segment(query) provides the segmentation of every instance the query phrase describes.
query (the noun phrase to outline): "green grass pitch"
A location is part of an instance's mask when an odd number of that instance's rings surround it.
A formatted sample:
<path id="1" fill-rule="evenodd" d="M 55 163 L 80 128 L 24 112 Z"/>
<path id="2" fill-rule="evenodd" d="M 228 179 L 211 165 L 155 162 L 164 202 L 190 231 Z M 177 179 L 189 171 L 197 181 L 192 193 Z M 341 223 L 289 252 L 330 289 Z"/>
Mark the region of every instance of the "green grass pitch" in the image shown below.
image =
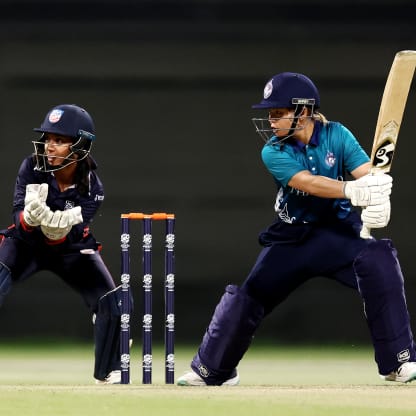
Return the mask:
<path id="1" fill-rule="evenodd" d="M 56 343 L 52 341 L 47 344 L 8 343 L 0 345 L 0 414 L 18 416 L 50 416 L 81 415 L 116 416 L 144 415 L 199 416 L 245 415 L 256 416 L 279 415 L 323 415 L 395 416 L 414 414 L 416 406 L 416 382 L 404 385 L 383 382 L 378 376 L 372 350 L 369 346 L 269 346 L 253 345 L 240 364 L 241 385 L 234 387 L 184 387 L 163 385 L 163 350 L 155 347 L 153 385 L 141 385 L 140 347 L 136 346 L 132 349 L 132 383 L 128 385 L 95 385 L 92 380 L 93 346 L 87 345 Z M 176 346 L 176 377 L 186 371 L 196 347 Z"/>

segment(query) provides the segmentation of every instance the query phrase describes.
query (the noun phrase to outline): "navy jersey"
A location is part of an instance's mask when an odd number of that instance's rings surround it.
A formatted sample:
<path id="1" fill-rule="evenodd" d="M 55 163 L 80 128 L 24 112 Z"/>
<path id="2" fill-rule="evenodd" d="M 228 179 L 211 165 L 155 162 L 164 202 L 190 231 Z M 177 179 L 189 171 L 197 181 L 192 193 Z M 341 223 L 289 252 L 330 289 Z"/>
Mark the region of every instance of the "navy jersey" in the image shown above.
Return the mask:
<path id="1" fill-rule="evenodd" d="M 287 223 L 325 222 L 337 218 L 345 218 L 351 210 L 351 203 L 345 199 L 329 199 L 313 196 L 289 186 L 288 183 L 295 174 L 306 169 L 315 175 L 319 175 L 343 181 L 346 173 L 350 173 L 361 165 L 369 161 L 369 158 L 351 132 L 339 122 L 330 122 L 326 123 L 316 122 L 313 134 L 308 145 L 297 142 L 291 142 L 279 143 L 277 137 L 273 137 L 264 147 L 262 151 L 262 158 L 265 165 L 274 178 L 278 188 L 278 194 L 276 204 L 276 210 L 280 219 Z"/>
<path id="2" fill-rule="evenodd" d="M 38 226 L 29 232 L 25 230 L 20 219 L 21 214 L 24 208 L 24 202 L 26 191 L 26 185 L 48 183 L 48 194 L 46 203 L 52 211 L 69 209 L 80 205 L 84 223 L 73 226 L 66 239 L 66 245 L 79 242 L 85 237 L 88 231 L 88 227 L 104 199 L 104 191 L 103 186 L 95 170 L 97 165 L 93 161 L 92 168 L 89 174 L 89 190 L 85 195 L 81 195 L 76 186 L 72 186 L 61 192 L 55 179 L 53 172 L 41 172 L 35 169 L 35 164 L 32 156 L 28 156 L 21 164 L 16 181 L 15 187 L 13 207 L 14 227 L 13 232 L 16 237 L 25 239 L 28 242 L 38 243 L 45 241 L 45 237 Z"/>

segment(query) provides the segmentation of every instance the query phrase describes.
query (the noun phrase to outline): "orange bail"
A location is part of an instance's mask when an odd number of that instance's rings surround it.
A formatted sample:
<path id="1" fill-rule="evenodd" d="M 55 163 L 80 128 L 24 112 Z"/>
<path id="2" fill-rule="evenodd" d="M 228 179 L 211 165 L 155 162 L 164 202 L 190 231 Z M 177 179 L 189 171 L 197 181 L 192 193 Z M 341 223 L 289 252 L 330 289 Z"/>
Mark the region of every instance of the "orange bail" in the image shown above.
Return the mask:
<path id="1" fill-rule="evenodd" d="M 175 215 L 174 214 L 166 213 L 155 213 L 151 214 L 137 213 L 123 213 L 125 214 L 121 214 L 121 218 L 125 218 L 133 220 L 140 220 L 145 218 L 155 220 L 159 220 L 174 219 Z"/>

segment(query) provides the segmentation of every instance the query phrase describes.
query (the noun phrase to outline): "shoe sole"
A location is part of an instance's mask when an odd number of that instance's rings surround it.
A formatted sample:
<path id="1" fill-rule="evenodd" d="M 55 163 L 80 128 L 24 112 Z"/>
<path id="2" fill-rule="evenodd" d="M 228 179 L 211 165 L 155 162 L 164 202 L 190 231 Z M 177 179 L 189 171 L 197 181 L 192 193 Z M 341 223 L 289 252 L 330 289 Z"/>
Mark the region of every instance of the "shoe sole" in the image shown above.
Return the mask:
<path id="1" fill-rule="evenodd" d="M 409 383 L 415 380 L 416 380 L 416 373 L 409 378 L 405 380 L 400 379 L 400 377 L 396 377 L 395 379 L 389 378 L 389 376 L 385 376 L 381 375 L 379 376 L 385 381 L 392 382 Z"/>
<path id="2" fill-rule="evenodd" d="M 191 384 L 185 380 L 180 380 L 180 378 L 177 382 L 177 385 L 180 386 L 199 387 L 209 386 L 207 384 L 202 381 L 200 382 L 202 383 L 195 384 Z M 239 378 L 234 378 L 224 382 L 221 386 L 235 386 L 239 384 Z"/>

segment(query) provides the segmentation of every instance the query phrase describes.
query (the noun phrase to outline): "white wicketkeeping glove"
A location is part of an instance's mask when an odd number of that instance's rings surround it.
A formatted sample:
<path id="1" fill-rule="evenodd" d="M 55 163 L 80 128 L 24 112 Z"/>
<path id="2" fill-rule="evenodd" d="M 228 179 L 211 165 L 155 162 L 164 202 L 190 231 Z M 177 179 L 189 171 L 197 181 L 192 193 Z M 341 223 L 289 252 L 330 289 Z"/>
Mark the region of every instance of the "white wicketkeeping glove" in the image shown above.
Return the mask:
<path id="1" fill-rule="evenodd" d="M 68 225 L 72 225 L 71 226 L 82 223 L 83 219 L 80 206 L 76 206 L 76 207 L 63 211 L 61 218 L 61 222 L 62 222 L 66 221 Z"/>
<path id="2" fill-rule="evenodd" d="M 39 198 L 41 202 L 46 202 L 47 197 L 48 193 L 48 184 L 44 183 L 40 184 L 28 184 L 26 187 L 25 201 L 25 205 L 26 205 L 33 200 L 37 198 Z"/>
<path id="3" fill-rule="evenodd" d="M 23 219 L 25 223 L 31 227 L 35 227 L 41 225 L 44 218 L 48 216 L 51 211 L 49 207 L 37 197 L 25 205 L 23 212 Z"/>
<path id="4" fill-rule="evenodd" d="M 355 206 L 366 206 L 383 204 L 387 202 L 391 193 L 392 183 L 392 178 L 390 175 L 384 174 L 368 174 L 356 180 L 345 182 L 344 189 L 345 197 L 351 200 L 351 204 Z"/>
<path id="5" fill-rule="evenodd" d="M 391 207 L 390 200 L 382 204 L 376 205 L 372 205 L 367 207 L 362 210 L 361 217 L 364 226 L 371 229 L 376 228 L 381 228 L 386 227 L 390 219 Z"/>
<path id="6" fill-rule="evenodd" d="M 82 223 L 83 219 L 81 212 L 81 208 L 82 207 L 79 206 L 63 211 L 58 210 L 52 213 L 52 215 L 44 218 L 41 225 L 41 229 L 43 233 L 48 239 L 53 240 L 59 240 L 63 238 L 68 234 L 72 227 L 72 226 L 77 224 Z"/>
<path id="7" fill-rule="evenodd" d="M 58 210 L 44 217 L 41 225 L 46 226 L 53 228 L 64 228 L 68 226 L 72 226 L 83 222 L 83 218 L 81 213 L 81 209 L 80 205 L 75 207 L 67 210 L 61 211 Z"/>
<path id="8" fill-rule="evenodd" d="M 35 227 L 40 225 L 44 217 L 47 216 L 50 211 L 49 207 L 46 206 L 45 202 L 47 198 L 48 192 L 48 184 L 44 183 L 40 184 L 28 184 L 26 187 L 25 201 L 25 205 L 23 213 L 23 218 L 26 224 L 32 227 Z"/>

